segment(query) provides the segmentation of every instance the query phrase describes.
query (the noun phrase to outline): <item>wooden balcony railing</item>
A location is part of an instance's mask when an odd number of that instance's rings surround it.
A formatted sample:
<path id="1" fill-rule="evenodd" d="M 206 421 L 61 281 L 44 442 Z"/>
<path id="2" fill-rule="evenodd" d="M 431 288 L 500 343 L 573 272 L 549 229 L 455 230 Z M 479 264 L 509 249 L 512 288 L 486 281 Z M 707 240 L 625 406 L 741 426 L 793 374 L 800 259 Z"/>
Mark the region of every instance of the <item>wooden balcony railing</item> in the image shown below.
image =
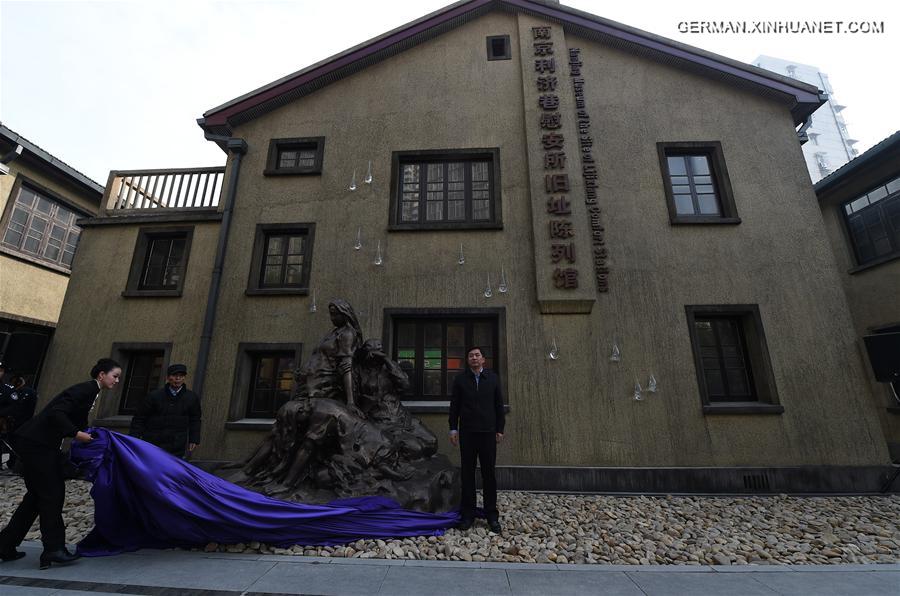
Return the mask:
<path id="1" fill-rule="evenodd" d="M 209 167 L 203 168 L 118 171 L 111 172 L 106 191 L 106 213 L 111 214 L 131 210 L 207 208 L 214 208 L 218 207 L 224 179 L 225 167 Z"/>

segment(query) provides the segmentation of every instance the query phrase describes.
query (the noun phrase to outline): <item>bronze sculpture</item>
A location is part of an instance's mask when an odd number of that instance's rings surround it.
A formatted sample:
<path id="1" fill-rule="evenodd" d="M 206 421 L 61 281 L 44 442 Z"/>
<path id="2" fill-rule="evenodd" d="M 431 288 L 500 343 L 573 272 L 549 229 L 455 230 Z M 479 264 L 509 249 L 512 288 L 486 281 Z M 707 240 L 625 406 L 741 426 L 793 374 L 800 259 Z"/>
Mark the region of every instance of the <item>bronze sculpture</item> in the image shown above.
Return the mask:
<path id="1" fill-rule="evenodd" d="M 445 456 L 437 454 L 437 439 L 419 420 L 411 416 L 401 402 L 400 395 L 410 386 L 407 377 L 398 364 L 385 355 L 380 339 L 364 341 L 355 312 L 345 300 L 336 299 L 329 303 L 329 313 L 334 327 L 317 346 L 307 362 L 295 372 L 296 383 L 293 398 L 278 411 L 272 431 L 239 470 L 226 475 L 233 481 L 273 496 L 308 502 L 326 502 L 339 498 L 377 494 L 394 498 L 404 507 L 430 511 L 446 510 L 456 505 L 458 498 L 458 472 Z"/>

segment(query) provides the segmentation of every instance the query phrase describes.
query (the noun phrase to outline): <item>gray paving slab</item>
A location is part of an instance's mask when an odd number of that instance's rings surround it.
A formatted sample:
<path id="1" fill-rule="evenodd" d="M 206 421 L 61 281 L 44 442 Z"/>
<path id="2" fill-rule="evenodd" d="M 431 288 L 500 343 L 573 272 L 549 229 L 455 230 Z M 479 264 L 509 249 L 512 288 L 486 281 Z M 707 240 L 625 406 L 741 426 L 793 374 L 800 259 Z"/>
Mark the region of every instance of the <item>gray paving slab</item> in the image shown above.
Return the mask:
<path id="1" fill-rule="evenodd" d="M 895 564 L 879 563 L 871 564 L 851 564 L 829 565 L 793 565 L 789 566 L 795 571 L 802 572 L 835 572 L 860 571 L 864 572 L 879 571 L 900 571 L 900 563 Z"/>
<path id="2" fill-rule="evenodd" d="M 463 568 L 456 569 L 440 567 L 436 568 L 407 567 L 390 567 L 378 593 L 388 595 L 408 595 L 439 594 L 443 596 L 462 595 L 469 596 L 473 594 L 484 595 L 507 595 L 511 592 L 506 570 L 495 569 Z"/>
<path id="3" fill-rule="evenodd" d="M 358 565 L 348 566 L 299 564 L 293 563 L 276 563 L 272 569 L 252 584 L 248 590 L 255 592 L 267 592 L 327 595 L 336 594 L 375 594 L 391 568 L 387 566 L 368 566 Z"/>
<path id="4" fill-rule="evenodd" d="M 761 583 L 786 596 L 815 594 L 817 596 L 861 596 L 893 594 L 900 594 L 900 572 L 871 573 L 864 571 L 849 571 L 847 572 L 816 572 L 781 574 L 767 574 L 754 577 Z"/>
<path id="5" fill-rule="evenodd" d="M 626 573 L 647 596 L 719 596 L 723 595 L 734 596 L 774 596 L 779 593 L 771 588 L 760 583 L 755 575 L 739 574 L 719 574 L 712 572 L 700 573 Z"/>
<path id="6" fill-rule="evenodd" d="M 536 595 L 545 596 L 549 594 L 556 596 L 591 594 L 601 593 L 605 596 L 643 596 L 644 592 L 623 572 L 566 573 L 559 571 L 552 572 L 530 569 L 523 570 L 507 570 L 507 575 L 512 595 Z"/>
<path id="7" fill-rule="evenodd" d="M 747 564 L 745 565 L 716 565 L 710 566 L 712 571 L 719 573 L 792 573 L 797 571 L 793 566 L 785 565 L 778 565 L 774 564 L 770 565 Z"/>
<path id="8" fill-rule="evenodd" d="M 135 574 L 120 583 L 149 586 L 162 586 L 176 588 L 192 588 L 214 590 L 245 590 L 256 581 L 270 571 L 277 564 L 272 562 L 200 558 L 171 559 L 164 562 L 153 561 L 141 562 Z M 131 559 L 133 566 L 136 559 Z"/>

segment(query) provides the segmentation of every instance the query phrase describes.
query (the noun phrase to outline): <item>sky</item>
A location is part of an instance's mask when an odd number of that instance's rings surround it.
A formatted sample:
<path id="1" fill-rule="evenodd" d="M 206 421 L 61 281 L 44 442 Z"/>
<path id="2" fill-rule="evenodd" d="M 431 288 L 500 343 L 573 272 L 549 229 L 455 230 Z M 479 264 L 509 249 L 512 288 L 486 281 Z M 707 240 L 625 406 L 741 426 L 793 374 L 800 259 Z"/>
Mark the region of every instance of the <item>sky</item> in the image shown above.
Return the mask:
<path id="1" fill-rule="evenodd" d="M 448 0 L 310 0 L 209 2 L 200 0 L 32 1 L 0 0 L 0 122 L 105 186 L 109 170 L 165 168 L 224 165 L 225 155 L 216 145 L 205 140 L 196 120 L 207 110 L 449 4 Z M 707 0 L 602 2 L 598 0 L 565 0 L 563 4 L 750 64 L 760 53 L 818 67 L 829 75 L 836 101 L 849 107 L 843 112 L 851 136 L 861 141 L 855 146 L 862 152 L 900 128 L 900 77 L 896 63 L 900 50 L 900 3 L 881 0 L 806 0 L 727 3 Z M 814 21 L 883 23 L 883 33 L 808 33 L 738 34 L 682 33 L 682 22 L 721 21 Z"/>

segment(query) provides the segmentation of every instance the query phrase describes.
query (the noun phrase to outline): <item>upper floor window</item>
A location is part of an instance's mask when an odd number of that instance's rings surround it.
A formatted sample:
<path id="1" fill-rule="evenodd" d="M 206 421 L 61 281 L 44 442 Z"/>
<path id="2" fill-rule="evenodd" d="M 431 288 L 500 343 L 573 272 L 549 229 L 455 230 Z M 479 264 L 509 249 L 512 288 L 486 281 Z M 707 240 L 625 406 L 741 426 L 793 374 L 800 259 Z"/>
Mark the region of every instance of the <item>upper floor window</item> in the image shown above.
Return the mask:
<path id="1" fill-rule="evenodd" d="M 126 289 L 122 296 L 180 296 L 184 285 L 193 231 L 193 227 L 174 227 L 172 228 L 144 228 L 139 231 Z"/>
<path id="2" fill-rule="evenodd" d="M 487 48 L 487 58 L 489 61 L 500 60 L 511 60 L 511 52 L 510 35 L 499 35 L 497 36 L 489 36 L 486 38 Z"/>
<path id="3" fill-rule="evenodd" d="M 737 215 L 730 183 L 720 142 L 677 142 L 673 143 L 658 143 L 658 152 L 664 179 L 665 190 L 671 223 L 741 223 Z"/>
<path id="4" fill-rule="evenodd" d="M 143 290 L 173 290 L 178 288 L 182 279 L 185 262 L 185 248 L 187 240 L 184 235 L 150 237 L 147 254 L 138 289 Z"/>
<path id="5" fill-rule="evenodd" d="M 272 139 L 270 143 L 265 175 L 288 175 L 321 174 L 324 154 L 324 137 L 306 137 L 304 138 L 292 138 Z"/>
<path id="6" fill-rule="evenodd" d="M 391 229 L 444 229 L 459 228 L 500 227 L 499 157 L 497 150 L 480 151 L 427 151 L 411 153 L 395 153 L 394 157 Z"/>
<path id="7" fill-rule="evenodd" d="M 75 223 L 79 215 L 69 208 L 50 198 L 45 194 L 20 183 L 15 193 L 15 200 L 9 203 L 2 228 L 2 246 L 32 258 L 70 271 L 81 230 Z"/>
<path id="8" fill-rule="evenodd" d="M 304 294 L 308 292 L 315 224 L 310 223 L 299 223 L 295 224 L 258 224 L 252 256 L 250 278 L 246 294 Z"/>
<path id="9" fill-rule="evenodd" d="M 863 265 L 882 260 L 900 256 L 900 176 L 842 205 L 842 209 L 858 264 Z"/>

